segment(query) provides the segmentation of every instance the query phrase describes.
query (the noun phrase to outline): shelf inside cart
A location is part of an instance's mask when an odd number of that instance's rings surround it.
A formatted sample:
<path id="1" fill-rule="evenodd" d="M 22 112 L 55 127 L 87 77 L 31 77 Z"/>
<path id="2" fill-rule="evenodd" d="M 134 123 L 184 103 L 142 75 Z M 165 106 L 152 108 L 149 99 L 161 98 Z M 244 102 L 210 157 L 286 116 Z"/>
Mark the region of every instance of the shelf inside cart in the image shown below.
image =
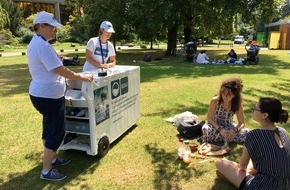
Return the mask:
<path id="1" fill-rule="evenodd" d="M 83 120 L 89 120 L 89 117 L 79 117 L 66 115 L 66 118 L 69 119 Z"/>
<path id="2" fill-rule="evenodd" d="M 74 132 L 77 133 L 86 134 L 90 134 L 90 131 L 89 120 L 81 119 L 67 119 L 66 124 L 66 131 Z"/>
<path id="3" fill-rule="evenodd" d="M 61 149 L 63 150 L 76 149 L 74 150 L 88 151 L 90 148 L 90 141 L 89 137 L 80 136 L 63 145 Z"/>
<path id="4" fill-rule="evenodd" d="M 72 90 L 70 89 L 66 91 L 65 96 L 65 105 L 69 107 L 74 107 L 85 108 L 87 107 L 87 103 L 85 99 L 82 94 L 81 90 Z"/>

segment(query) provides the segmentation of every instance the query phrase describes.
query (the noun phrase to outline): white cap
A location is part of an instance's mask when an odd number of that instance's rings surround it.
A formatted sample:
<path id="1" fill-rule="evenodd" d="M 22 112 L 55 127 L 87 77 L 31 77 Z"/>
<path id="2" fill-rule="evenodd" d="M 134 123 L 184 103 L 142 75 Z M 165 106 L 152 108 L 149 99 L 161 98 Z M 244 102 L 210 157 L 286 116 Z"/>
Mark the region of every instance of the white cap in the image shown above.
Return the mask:
<path id="1" fill-rule="evenodd" d="M 39 13 L 35 16 L 33 23 L 33 24 L 46 23 L 52 26 L 57 27 L 64 26 L 58 22 L 57 21 L 50 13 L 43 11 Z"/>
<path id="2" fill-rule="evenodd" d="M 100 26 L 100 29 L 103 29 L 107 32 L 115 33 L 114 28 L 113 30 L 113 25 L 108 21 L 103 21 Z"/>

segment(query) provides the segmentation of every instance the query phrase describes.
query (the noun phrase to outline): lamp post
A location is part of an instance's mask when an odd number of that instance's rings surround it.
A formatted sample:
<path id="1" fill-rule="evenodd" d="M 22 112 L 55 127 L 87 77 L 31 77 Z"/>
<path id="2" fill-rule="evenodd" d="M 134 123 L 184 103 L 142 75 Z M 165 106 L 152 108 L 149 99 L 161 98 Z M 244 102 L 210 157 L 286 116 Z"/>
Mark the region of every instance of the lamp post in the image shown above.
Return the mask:
<path id="1" fill-rule="evenodd" d="M 60 0 L 56 0 L 58 1 L 55 1 L 54 9 L 55 15 L 56 20 L 60 23 L 61 23 L 60 12 Z"/>

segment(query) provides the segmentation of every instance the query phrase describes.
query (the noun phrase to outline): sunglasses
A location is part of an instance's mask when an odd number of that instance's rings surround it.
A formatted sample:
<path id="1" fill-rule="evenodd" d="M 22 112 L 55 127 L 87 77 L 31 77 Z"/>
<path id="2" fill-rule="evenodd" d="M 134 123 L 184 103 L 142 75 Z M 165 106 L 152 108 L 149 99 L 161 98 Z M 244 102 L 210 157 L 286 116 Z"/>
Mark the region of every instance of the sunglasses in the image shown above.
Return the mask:
<path id="1" fill-rule="evenodd" d="M 43 24 L 43 25 L 52 27 L 54 29 L 51 29 L 55 32 L 57 32 L 57 28 L 53 26 L 46 23 Z"/>
<path id="2" fill-rule="evenodd" d="M 261 112 L 262 111 L 254 106 L 252 109 L 252 112 L 257 111 Z"/>
<path id="3" fill-rule="evenodd" d="M 222 90 L 222 94 L 227 97 L 231 97 L 234 96 L 234 92 L 233 94 L 232 90 L 225 88 Z"/>

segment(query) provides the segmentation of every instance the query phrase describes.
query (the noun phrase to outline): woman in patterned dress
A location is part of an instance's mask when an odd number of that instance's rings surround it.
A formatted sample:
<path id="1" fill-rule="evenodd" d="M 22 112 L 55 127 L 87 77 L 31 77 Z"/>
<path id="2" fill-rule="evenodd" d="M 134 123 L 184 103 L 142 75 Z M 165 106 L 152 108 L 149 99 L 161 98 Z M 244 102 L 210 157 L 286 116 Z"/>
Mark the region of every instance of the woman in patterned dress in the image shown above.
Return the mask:
<path id="1" fill-rule="evenodd" d="M 224 147 L 228 146 L 227 142 L 244 142 L 247 134 L 249 130 L 245 128 L 244 117 L 244 112 L 242 104 L 242 94 L 241 96 L 242 88 L 242 80 L 239 78 L 230 78 L 223 81 L 220 87 L 218 95 L 214 96 L 211 101 L 209 107 L 207 117 L 208 124 L 205 124 L 202 129 L 203 133 L 202 140 L 204 142 L 215 142 L 224 141 L 225 143 Z M 233 121 L 233 117 L 236 113 L 238 123 L 237 124 Z"/>
<path id="2" fill-rule="evenodd" d="M 261 98 L 257 104 L 253 108 L 253 119 L 261 124 L 261 129 L 255 129 L 248 133 L 243 149 L 242 157 L 239 163 L 223 159 L 216 161 L 217 173 L 220 178 L 225 179 L 240 189 L 247 190 L 249 189 L 254 190 L 290 190 L 290 139 L 287 131 L 283 128 L 277 126 L 273 123 L 280 122 L 287 122 L 288 118 L 288 112 L 282 109 L 282 106 L 280 101 L 274 98 Z"/>

